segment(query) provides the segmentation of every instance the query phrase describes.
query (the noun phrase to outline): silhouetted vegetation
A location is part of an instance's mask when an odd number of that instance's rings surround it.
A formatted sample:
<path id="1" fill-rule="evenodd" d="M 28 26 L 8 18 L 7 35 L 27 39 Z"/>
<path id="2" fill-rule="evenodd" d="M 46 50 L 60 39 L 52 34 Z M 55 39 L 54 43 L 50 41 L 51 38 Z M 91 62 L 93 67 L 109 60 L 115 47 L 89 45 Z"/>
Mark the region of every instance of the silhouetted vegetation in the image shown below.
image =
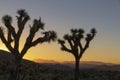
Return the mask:
<path id="1" fill-rule="evenodd" d="M 41 64 L 30 61 L 23 59 L 23 58 L 26 53 L 30 48 L 35 46 L 40 43 L 55 41 L 57 37 L 55 31 L 45 31 L 44 28 L 44 24 L 41 20 L 41 18 L 33 20 L 33 24 L 31 25 L 29 25 L 29 31 L 28 36 L 24 36 L 25 40 L 23 47 L 20 50 L 20 43 L 23 32 L 27 23 L 30 19 L 30 17 L 27 12 L 23 9 L 19 10 L 17 12 L 18 15 L 16 16 L 17 22 L 17 27 L 13 26 L 12 23 L 12 18 L 10 15 L 6 15 L 2 17 L 2 20 L 5 27 L 1 26 L 0 27 L 0 38 L 1 40 L 5 45 L 9 51 L 10 52 L 7 52 L 0 50 L 1 55 L 0 56 L 0 80 L 80 80 L 119 80 L 120 78 L 120 71 L 106 69 L 107 70 L 94 68 L 85 69 L 81 70 L 81 73 L 79 73 L 79 66 L 80 60 L 86 50 L 88 49 L 91 42 L 94 38 L 96 34 L 96 29 L 91 29 L 91 32 L 84 36 L 84 30 L 82 29 L 71 29 L 71 33 L 70 35 L 68 34 L 64 35 L 63 39 L 58 39 L 59 44 L 61 45 L 61 49 L 64 51 L 71 53 L 75 58 L 75 71 L 73 71 L 73 68 L 64 64 L 58 64 L 53 65 L 42 63 Z M 41 31 L 41 33 L 40 37 L 35 37 L 38 31 Z M 5 33 L 5 30 L 7 30 L 7 33 Z M 4 53 L 5 53 L 5 55 L 1 54 Z M 119 68 L 119 65 L 115 65 L 118 66 Z M 57 65 L 57 69 L 56 66 L 56 65 Z"/>
<path id="2" fill-rule="evenodd" d="M 61 50 L 66 51 L 72 54 L 73 54 L 73 55 L 75 58 L 75 73 L 74 80 L 78 80 L 79 78 L 79 62 L 82 56 L 86 50 L 88 47 L 89 49 L 89 45 L 91 41 L 92 41 L 96 34 L 96 29 L 93 28 L 93 30 L 92 28 L 90 33 L 85 36 L 87 37 L 84 37 L 83 33 L 84 35 L 84 30 L 82 29 L 71 29 L 71 33 L 73 34 L 69 35 L 69 34 L 64 35 L 63 39 L 64 38 L 63 40 L 59 39 L 58 42 L 59 42 L 61 46 Z M 85 45 L 82 45 L 82 41 L 81 43 L 82 39 L 85 39 Z M 67 42 L 70 47 L 70 48 L 64 44 Z"/>
<path id="3" fill-rule="evenodd" d="M 43 64 L 38 64 L 30 61 L 24 60 L 23 59 L 21 63 L 22 67 L 21 68 L 22 72 L 20 72 L 24 75 L 21 75 L 22 80 L 73 80 L 74 73 L 73 75 L 73 69 L 69 70 L 63 69 L 65 70 L 55 69 L 49 68 L 49 67 Z M 112 71 L 102 70 L 90 69 L 88 70 L 81 70 L 80 75 L 79 73 L 80 79 L 81 80 L 119 80 L 120 78 L 120 71 Z M 8 80 L 9 76 L 9 74 L 7 73 L 11 72 L 9 70 L 11 69 L 8 69 L 6 62 L 4 62 L 0 61 L 0 80 Z M 9 66 L 12 66 L 10 65 L 12 64 L 8 63 Z"/>
<path id="4" fill-rule="evenodd" d="M 49 67 L 52 65 L 46 65 L 46 63 L 43 63 L 41 64 L 26 60 L 22 59 L 21 64 L 21 74 L 23 75 L 20 75 L 21 79 L 22 80 L 57 80 L 55 79 L 60 80 L 74 80 L 73 77 L 74 77 L 74 73 L 73 68 L 69 69 L 65 68 L 64 67 L 60 69 L 56 68 L 55 69 L 56 65 L 53 66 L 55 67 Z M 117 67 L 114 67 L 113 70 L 105 70 L 100 69 L 99 65 L 98 68 L 84 69 L 82 69 L 79 75 L 80 76 L 80 80 L 119 80 L 120 78 L 120 68 L 115 70 L 114 69 L 115 68 Z M 14 58 L 14 56 L 13 55 L 0 50 L 0 80 L 8 80 L 9 78 L 9 74 L 11 71 L 11 67 L 14 66 L 15 63 L 13 62 Z M 105 67 L 107 68 L 107 67 L 109 68 L 110 66 Z M 68 68 L 70 68 L 69 65 Z M 118 66 L 120 66 L 119 64 Z"/>
<path id="5" fill-rule="evenodd" d="M 18 15 L 16 16 L 17 22 L 17 27 L 15 28 L 12 24 L 12 17 L 8 15 L 6 15 L 2 17 L 3 25 L 4 23 L 5 27 L 7 30 L 8 31 L 6 35 L 4 32 L 4 29 L 1 25 L 0 30 L 0 38 L 1 40 L 5 45 L 11 54 L 13 54 L 15 58 L 15 64 L 13 70 L 11 72 L 11 76 L 10 74 L 9 80 L 21 80 L 20 77 L 21 71 L 20 66 L 21 68 L 21 61 L 23 57 L 30 48 L 35 46 L 39 43 L 41 43 L 53 41 L 56 39 L 56 33 L 53 31 L 44 31 L 44 24 L 41 20 L 41 18 L 37 19 L 34 19 L 33 24 L 28 26 L 30 26 L 30 28 L 29 33 L 27 37 L 26 36 L 26 40 L 22 50 L 20 52 L 19 48 L 20 46 L 20 42 L 21 38 L 20 40 L 22 34 L 27 22 L 28 22 L 29 19 L 30 21 L 30 17 L 24 9 L 20 9 L 22 10 L 18 10 L 17 13 Z M 42 31 L 41 35 L 43 36 L 36 38 L 38 39 L 34 39 L 34 38 L 36 34 L 39 30 Z"/>

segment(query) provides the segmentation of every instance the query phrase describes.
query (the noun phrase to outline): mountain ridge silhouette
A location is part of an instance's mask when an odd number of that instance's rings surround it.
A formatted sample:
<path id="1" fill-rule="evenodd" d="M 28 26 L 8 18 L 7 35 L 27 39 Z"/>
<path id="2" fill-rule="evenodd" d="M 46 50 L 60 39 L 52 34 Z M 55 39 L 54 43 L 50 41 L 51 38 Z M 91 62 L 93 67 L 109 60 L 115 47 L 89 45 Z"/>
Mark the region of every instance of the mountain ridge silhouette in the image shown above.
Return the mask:
<path id="1" fill-rule="evenodd" d="M 32 61 L 24 59 L 21 61 L 24 63 L 29 63 L 37 65 L 35 64 L 37 64 L 44 67 L 44 66 L 52 69 L 69 69 L 69 70 L 74 68 L 74 61 L 69 61 L 59 62 L 52 60 L 38 59 L 36 59 Z M 105 63 L 94 61 L 81 61 L 80 68 L 83 69 L 93 69 L 108 70 L 119 70 L 120 72 L 120 64 Z M 0 50 L 0 63 L 4 63 L 3 62 L 7 64 L 10 63 L 9 67 L 10 66 L 14 66 L 14 62 L 13 64 L 14 60 L 14 56 L 8 52 L 3 50 Z M 42 62 L 37 62 L 41 60 L 42 60 Z M 38 61 L 35 61 L 36 60 Z"/>

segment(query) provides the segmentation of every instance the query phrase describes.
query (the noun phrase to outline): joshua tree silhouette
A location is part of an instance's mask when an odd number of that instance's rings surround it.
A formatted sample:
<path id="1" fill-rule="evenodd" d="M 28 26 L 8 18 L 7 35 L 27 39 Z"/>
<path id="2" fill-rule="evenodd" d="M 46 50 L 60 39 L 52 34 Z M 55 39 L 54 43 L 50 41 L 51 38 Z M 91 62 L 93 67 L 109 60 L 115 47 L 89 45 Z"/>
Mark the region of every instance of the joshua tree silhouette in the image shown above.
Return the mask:
<path id="1" fill-rule="evenodd" d="M 19 67 L 21 63 L 21 61 L 23 57 L 30 48 L 35 46 L 39 43 L 50 42 L 50 41 L 54 41 L 56 38 L 57 37 L 55 32 L 53 31 L 44 31 L 44 23 L 41 20 L 41 18 L 37 19 L 34 19 L 33 24 L 34 25 L 29 25 L 30 27 L 29 35 L 26 38 L 26 40 L 22 50 L 19 50 L 20 43 L 20 39 L 26 24 L 28 21 L 29 19 L 30 21 L 30 17 L 24 9 L 21 9 L 17 11 L 17 14 L 19 15 L 16 16 L 17 20 L 17 27 L 18 25 L 17 30 L 14 26 L 13 28 L 12 21 L 12 17 L 8 15 L 3 16 L 2 20 L 8 32 L 6 37 L 5 35 L 3 26 L 2 28 L 1 26 L 0 29 L 0 36 L 1 40 L 5 45 L 9 51 L 9 52 L 15 56 L 15 62 L 16 66 L 15 64 L 14 69 L 10 76 L 9 80 L 19 80 L 19 78 L 17 78 L 17 77 L 19 73 Z M 39 30 L 43 31 L 43 32 L 40 34 L 44 36 L 41 37 L 37 37 L 39 38 L 35 39 L 34 38 L 36 34 Z"/>
<path id="2" fill-rule="evenodd" d="M 89 45 L 92 40 L 96 34 L 96 29 L 93 28 L 93 30 L 92 28 L 90 33 L 85 36 L 87 37 L 84 37 L 83 33 L 84 35 L 84 30 L 82 29 L 71 29 L 71 33 L 73 34 L 69 35 L 68 34 L 64 35 L 63 39 L 64 38 L 63 40 L 59 39 L 58 38 L 58 42 L 61 46 L 61 50 L 66 51 L 72 54 L 73 54 L 73 55 L 75 58 L 75 73 L 74 80 L 78 80 L 79 78 L 79 62 L 82 56 L 86 50 L 88 47 L 89 49 Z M 82 41 L 81 43 L 82 39 L 85 39 L 85 45 L 82 45 Z M 70 49 L 65 45 L 65 44 L 67 40 L 68 45 L 69 43 Z"/>

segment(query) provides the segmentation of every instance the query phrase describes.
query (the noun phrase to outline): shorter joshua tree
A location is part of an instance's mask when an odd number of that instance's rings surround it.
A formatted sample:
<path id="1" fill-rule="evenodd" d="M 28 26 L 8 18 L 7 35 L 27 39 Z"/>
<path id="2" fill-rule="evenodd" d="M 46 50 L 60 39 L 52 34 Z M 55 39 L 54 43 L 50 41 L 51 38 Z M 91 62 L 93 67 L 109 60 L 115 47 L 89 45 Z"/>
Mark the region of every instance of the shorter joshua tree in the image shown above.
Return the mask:
<path id="1" fill-rule="evenodd" d="M 92 28 L 90 33 L 85 36 L 87 37 L 84 37 L 83 33 L 84 35 L 84 30 L 82 29 L 71 29 L 71 33 L 73 34 L 69 35 L 68 34 L 64 35 L 63 39 L 64 38 L 63 40 L 59 39 L 58 40 L 58 41 L 61 46 L 61 50 L 66 51 L 72 54 L 73 54 L 73 55 L 75 58 L 75 71 L 74 80 L 78 80 L 79 78 L 79 63 L 82 56 L 86 50 L 88 47 L 89 49 L 89 45 L 91 41 L 92 41 L 96 34 L 96 29 L 93 28 L 93 30 Z M 82 44 L 81 40 L 82 42 L 82 39 L 85 39 L 85 43 L 83 46 Z M 67 40 L 68 45 L 69 43 L 70 49 L 65 44 Z"/>

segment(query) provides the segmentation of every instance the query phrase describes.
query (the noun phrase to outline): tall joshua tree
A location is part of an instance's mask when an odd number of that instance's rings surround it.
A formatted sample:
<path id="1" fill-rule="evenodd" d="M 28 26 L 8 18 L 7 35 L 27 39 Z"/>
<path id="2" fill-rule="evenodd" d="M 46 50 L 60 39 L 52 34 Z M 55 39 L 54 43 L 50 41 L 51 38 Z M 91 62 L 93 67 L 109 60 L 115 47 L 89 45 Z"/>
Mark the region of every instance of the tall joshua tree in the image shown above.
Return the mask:
<path id="1" fill-rule="evenodd" d="M 19 50 L 20 44 L 20 39 L 24 29 L 26 25 L 26 24 L 30 18 L 30 17 L 24 9 L 20 9 L 22 10 L 18 10 L 17 13 L 18 15 L 16 16 L 17 20 L 17 30 L 12 24 L 12 17 L 8 15 L 3 16 L 2 20 L 7 30 L 8 31 L 6 37 L 4 33 L 4 28 L 2 27 L 0 27 L 0 36 L 1 40 L 5 45 L 11 54 L 13 54 L 15 58 L 15 64 L 14 69 L 10 76 L 9 80 L 19 80 L 18 73 L 19 75 L 19 66 L 21 62 L 22 59 L 26 53 L 30 48 L 35 46 L 39 43 L 41 43 L 53 41 L 56 39 L 56 33 L 53 31 L 44 31 L 44 23 L 40 20 L 42 19 L 34 19 L 33 23 L 32 25 L 28 25 L 30 26 L 30 30 L 28 36 L 26 36 L 26 40 L 25 42 L 22 50 Z M 38 39 L 34 38 L 36 34 L 40 29 L 41 32 L 42 30 L 41 35 L 43 35 L 37 38 Z"/>
<path id="2" fill-rule="evenodd" d="M 84 37 L 83 33 L 84 35 L 84 30 L 82 29 L 71 29 L 71 33 L 73 34 L 69 35 L 68 34 L 64 35 L 63 39 L 64 38 L 63 40 L 59 39 L 58 40 L 58 41 L 61 46 L 61 48 L 62 50 L 70 53 L 73 54 L 74 58 L 75 56 L 75 73 L 74 80 L 78 80 L 79 78 L 79 63 L 82 56 L 86 50 L 88 47 L 89 49 L 89 45 L 90 43 L 93 39 L 96 34 L 96 29 L 93 28 L 93 30 L 92 28 L 90 33 L 85 36 L 87 37 Z M 82 45 L 82 41 L 81 43 L 82 39 L 85 39 L 85 45 Z M 69 43 L 67 44 L 71 47 L 68 47 L 64 44 L 67 43 Z"/>

